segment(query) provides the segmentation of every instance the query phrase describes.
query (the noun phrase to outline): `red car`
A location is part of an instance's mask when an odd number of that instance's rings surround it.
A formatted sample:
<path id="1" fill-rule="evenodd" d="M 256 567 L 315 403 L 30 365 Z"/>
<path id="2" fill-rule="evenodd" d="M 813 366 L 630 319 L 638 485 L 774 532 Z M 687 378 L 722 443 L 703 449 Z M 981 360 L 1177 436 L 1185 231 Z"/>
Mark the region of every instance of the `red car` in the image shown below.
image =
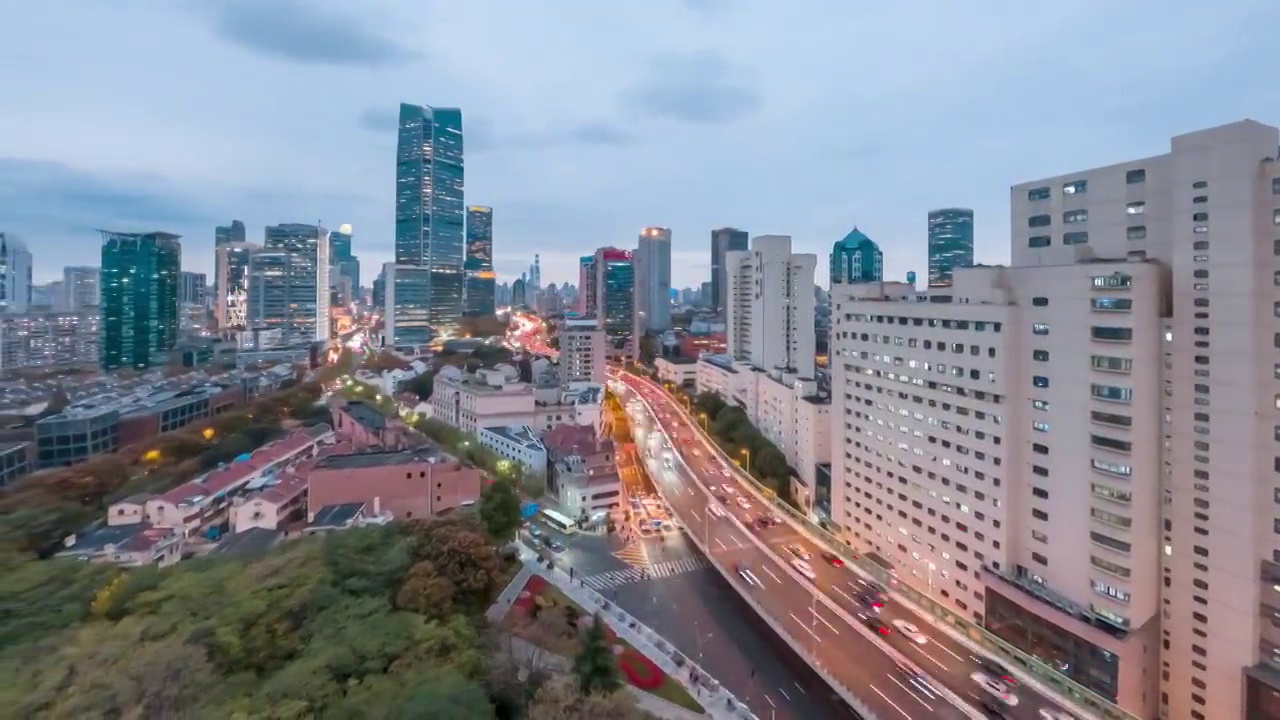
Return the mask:
<path id="1" fill-rule="evenodd" d="M 844 560 L 834 553 L 829 551 L 826 551 L 820 554 L 824 560 L 834 567 L 844 567 Z"/>

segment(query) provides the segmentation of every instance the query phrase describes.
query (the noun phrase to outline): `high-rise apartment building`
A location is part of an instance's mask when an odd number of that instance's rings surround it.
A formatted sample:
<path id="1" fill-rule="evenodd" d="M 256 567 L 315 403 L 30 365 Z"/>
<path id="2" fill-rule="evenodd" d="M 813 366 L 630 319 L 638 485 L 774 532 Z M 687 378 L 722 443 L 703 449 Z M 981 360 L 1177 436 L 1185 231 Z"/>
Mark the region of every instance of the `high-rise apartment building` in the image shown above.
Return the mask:
<path id="1" fill-rule="evenodd" d="M 531 299 L 528 292 L 527 282 L 523 274 L 522 277 L 518 278 L 511 283 L 511 306 L 515 308 L 527 308 Z"/>
<path id="2" fill-rule="evenodd" d="M 427 346 L 434 336 L 431 310 L 431 286 L 430 269 L 420 266 L 387 263 L 383 266 L 384 292 L 384 330 L 385 344 L 405 352 L 415 352 Z"/>
<path id="3" fill-rule="evenodd" d="M 467 246 L 465 263 L 466 281 L 465 314 L 469 316 L 487 317 L 495 315 L 495 288 L 496 276 L 493 270 L 493 242 L 492 229 L 493 213 L 492 208 L 483 206 L 468 206 L 467 211 Z"/>
<path id="4" fill-rule="evenodd" d="M 953 269 L 963 267 L 971 267 L 974 263 L 974 212 L 965 208 L 945 208 L 928 212 L 928 266 L 930 287 L 945 287 L 950 285 Z"/>
<path id="5" fill-rule="evenodd" d="M 12 233 L 0 232 L 0 312 L 24 313 L 32 306 L 32 256 L 23 240 Z"/>
<path id="6" fill-rule="evenodd" d="M 101 231 L 103 242 L 101 250 L 101 366 L 105 371 L 123 368 L 143 369 L 164 364 L 178 337 L 179 281 L 181 266 L 180 236 L 168 232 L 128 233 Z"/>
<path id="7" fill-rule="evenodd" d="M 597 249 L 594 258 L 596 272 L 595 289 L 596 298 L 595 316 L 600 320 L 607 337 L 614 341 L 631 338 L 634 331 L 635 290 L 633 256 L 631 251 L 610 247 Z"/>
<path id="8" fill-rule="evenodd" d="M 883 255 L 877 244 L 855 227 L 849 234 L 834 244 L 830 257 L 830 285 L 847 284 L 878 281 L 883 279 Z"/>
<path id="9" fill-rule="evenodd" d="M 730 251 L 725 255 L 728 353 L 736 359 L 766 371 L 779 370 L 804 378 L 813 378 L 815 362 L 815 300 L 813 291 L 816 256 L 811 254 L 793 254 L 790 236 L 765 235 L 753 238 L 748 251 Z"/>
<path id="10" fill-rule="evenodd" d="M 562 321 L 559 331 L 559 376 L 562 384 L 581 382 L 603 384 L 606 379 L 606 341 L 605 334 L 598 319 L 568 316 Z"/>
<path id="11" fill-rule="evenodd" d="M 100 327 L 101 318 L 97 306 L 71 311 L 30 311 L 26 313 L 0 313 L 0 371 L 5 371 L 35 368 L 66 368 L 98 365 L 101 338 Z"/>
<path id="12" fill-rule="evenodd" d="M 634 283 L 634 309 L 637 336 L 648 331 L 664 331 L 670 328 L 671 292 L 671 230 L 666 228 L 650 227 L 642 230 L 639 236 L 637 249 L 633 252 Z"/>
<path id="13" fill-rule="evenodd" d="M 262 334 L 270 333 L 274 342 L 284 346 L 296 346 L 330 338 L 329 230 L 316 225 L 288 223 L 266 227 L 262 248 L 250 254 L 248 301 L 248 326 Z"/>
<path id="14" fill-rule="evenodd" d="M 579 264 L 579 289 L 577 309 L 580 314 L 594 314 L 597 309 L 597 294 L 596 290 L 597 272 L 594 255 L 580 257 Z"/>
<path id="15" fill-rule="evenodd" d="M 100 268 L 92 266 L 66 266 L 63 271 L 63 279 L 62 292 L 64 297 L 59 303 L 58 308 L 73 311 L 98 306 L 100 302 Z"/>
<path id="16" fill-rule="evenodd" d="M 454 108 L 434 108 L 401 103 L 399 113 L 399 131 L 397 152 L 395 265 L 425 267 L 429 272 L 403 275 L 426 284 L 422 291 L 429 297 L 428 310 L 431 327 L 454 327 L 463 315 L 465 283 L 465 228 L 463 138 L 461 110 Z M 421 292 L 402 292 L 401 298 L 419 297 Z"/>
<path id="17" fill-rule="evenodd" d="M 850 451 L 832 463 L 832 514 L 846 540 L 894 566 L 901 579 L 1108 700 L 1143 718 L 1273 720 L 1280 716 L 1280 540 L 1280 326 L 1280 176 L 1277 128 L 1246 121 L 1174 137 L 1168 154 L 1016 185 L 1012 189 L 1012 267 L 955 268 L 950 286 L 924 295 L 897 283 L 833 286 L 832 386 L 833 445 Z"/>
<path id="18" fill-rule="evenodd" d="M 338 231 L 330 231 L 330 247 L 331 281 L 337 286 L 337 278 L 346 278 L 351 289 L 351 294 L 356 294 L 360 286 L 360 263 L 358 258 L 353 252 L 352 244 L 353 238 L 353 227 L 349 224 L 342 224 Z"/>
<path id="19" fill-rule="evenodd" d="M 182 305 L 205 305 L 206 299 L 206 277 L 204 273 L 198 273 L 187 271 L 182 271 L 180 277 L 179 300 Z"/>
<path id="20" fill-rule="evenodd" d="M 744 251 L 748 249 L 748 231 L 727 227 L 711 231 L 711 257 L 710 304 L 721 317 L 725 314 L 727 285 L 724 260 L 726 253 L 733 251 Z"/>
<path id="21" fill-rule="evenodd" d="M 250 260 L 258 246 L 245 242 L 229 242 L 218 246 L 215 250 L 215 278 L 214 289 L 216 293 L 214 305 L 214 315 L 219 328 L 245 328 L 247 323 Z"/>

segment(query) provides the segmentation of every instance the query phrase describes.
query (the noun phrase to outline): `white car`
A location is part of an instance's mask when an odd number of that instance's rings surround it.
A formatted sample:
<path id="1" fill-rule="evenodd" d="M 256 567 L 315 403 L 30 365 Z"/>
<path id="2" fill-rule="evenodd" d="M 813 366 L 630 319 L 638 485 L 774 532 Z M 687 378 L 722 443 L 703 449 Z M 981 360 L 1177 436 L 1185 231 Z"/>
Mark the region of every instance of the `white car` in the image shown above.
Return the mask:
<path id="1" fill-rule="evenodd" d="M 800 546 L 792 544 L 785 547 L 786 550 L 798 559 L 807 561 L 811 559 L 811 553 Z"/>
<path id="2" fill-rule="evenodd" d="M 709 504 L 707 507 L 707 511 L 713 516 L 717 518 L 722 518 L 726 516 L 725 510 L 717 504 Z"/>
<path id="3" fill-rule="evenodd" d="M 791 560 L 791 565 L 796 571 L 809 580 L 816 580 L 816 575 L 812 567 L 806 562 L 799 559 Z"/>
<path id="4" fill-rule="evenodd" d="M 746 510 L 751 508 L 751 503 L 744 497 L 738 497 L 736 501 L 740 508 Z"/>
<path id="5" fill-rule="evenodd" d="M 747 568 L 744 566 L 738 566 L 738 573 L 748 585 L 755 587 L 760 587 L 761 583 L 757 577 Z"/>
<path id="6" fill-rule="evenodd" d="M 980 672 L 974 672 L 970 677 L 982 690 L 995 697 L 1012 708 L 1018 704 L 1018 697 L 1011 692 L 1005 684 Z"/>
<path id="7" fill-rule="evenodd" d="M 928 643 L 928 637 L 923 633 L 913 624 L 900 619 L 892 621 L 892 625 L 899 630 L 899 632 L 912 641 L 922 645 Z"/>
<path id="8" fill-rule="evenodd" d="M 737 492 L 735 488 L 730 484 L 724 484 L 720 487 L 725 493 L 729 495 L 733 495 Z"/>
<path id="9" fill-rule="evenodd" d="M 1043 720 L 1075 720 L 1075 717 L 1063 711 L 1046 708 L 1039 709 L 1039 717 Z"/>

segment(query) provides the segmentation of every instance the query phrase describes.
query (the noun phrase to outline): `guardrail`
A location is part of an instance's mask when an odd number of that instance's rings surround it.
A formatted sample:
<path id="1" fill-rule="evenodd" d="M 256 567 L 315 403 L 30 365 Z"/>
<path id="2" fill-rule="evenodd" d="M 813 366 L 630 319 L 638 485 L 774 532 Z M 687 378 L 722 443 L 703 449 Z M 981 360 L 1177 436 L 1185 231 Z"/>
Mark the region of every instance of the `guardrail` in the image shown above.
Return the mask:
<path id="1" fill-rule="evenodd" d="M 791 525 L 816 543 L 837 553 L 854 569 L 889 588 L 921 615 L 927 615 L 939 621 L 939 627 L 975 652 L 1002 658 L 1024 673 L 1048 685 L 1052 698 L 1062 704 L 1084 708 L 1104 720 L 1141 720 L 1138 716 L 1128 712 L 1096 693 L 1068 678 L 1039 659 L 1024 652 L 951 611 L 880 566 L 855 554 L 847 544 L 777 497 L 776 493 L 742 470 L 680 404 L 673 399 L 672 405 L 706 441 L 738 478 L 747 484 L 763 502 L 767 502 L 790 521 Z M 663 388 L 641 377 L 660 393 L 666 394 Z M 649 403 L 641 398 L 647 408 Z"/>

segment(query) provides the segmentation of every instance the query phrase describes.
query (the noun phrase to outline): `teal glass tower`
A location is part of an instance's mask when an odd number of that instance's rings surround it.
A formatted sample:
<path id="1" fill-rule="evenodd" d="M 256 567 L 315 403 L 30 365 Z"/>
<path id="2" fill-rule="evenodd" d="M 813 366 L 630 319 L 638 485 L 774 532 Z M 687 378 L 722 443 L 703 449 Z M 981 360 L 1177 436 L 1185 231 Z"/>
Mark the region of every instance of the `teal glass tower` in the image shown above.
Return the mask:
<path id="1" fill-rule="evenodd" d="M 492 263 L 493 242 L 492 229 L 493 213 L 492 208 L 481 206 L 468 206 L 467 211 L 466 231 L 467 243 L 465 263 L 466 281 L 464 314 L 468 316 L 486 317 L 495 315 L 495 276 Z"/>
<path id="2" fill-rule="evenodd" d="M 974 266 L 974 211 L 966 208 L 945 208 L 928 212 L 928 245 L 929 287 L 949 287 L 952 283 L 952 276 L 954 268 Z"/>
<path id="3" fill-rule="evenodd" d="M 395 264 L 428 269 L 417 281 L 428 284 L 423 290 L 430 299 L 430 324 L 437 329 L 457 326 L 464 309 L 465 218 L 462 114 L 458 108 L 436 108 L 401 103 L 400 108 L 396 176 L 395 237 Z"/>
<path id="4" fill-rule="evenodd" d="M 179 279 L 181 272 L 180 236 L 168 232 L 124 233 L 101 231 L 103 241 L 101 252 L 101 367 L 105 370 L 125 368 L 144 369 L 165 363 L 169 352 L 177 343 L 179 324 Z"/>
<path id="5" fill-rule="evenodd" d="M 877 244 L 856 228 L 834 244 L 830 257 L 830 281 L 831 285 L 881 281 L 883 277 L 883 255 Z"/>

